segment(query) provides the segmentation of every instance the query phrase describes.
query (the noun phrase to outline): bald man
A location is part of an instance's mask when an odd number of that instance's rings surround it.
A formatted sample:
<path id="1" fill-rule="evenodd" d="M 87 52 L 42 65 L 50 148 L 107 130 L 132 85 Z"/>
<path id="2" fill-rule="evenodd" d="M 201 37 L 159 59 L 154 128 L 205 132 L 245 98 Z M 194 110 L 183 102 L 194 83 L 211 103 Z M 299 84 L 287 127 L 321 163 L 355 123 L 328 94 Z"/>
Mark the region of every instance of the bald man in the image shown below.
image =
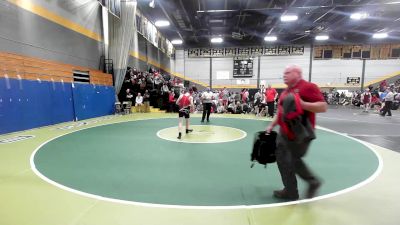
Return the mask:
<path id="1" fill-rule="evenodd" d="M 312 173 L 302 159 L 306 153 L 311 140 L 302 142 L 293 141 L 293 135 L 296 136 L 295 132 L 290 130 L 290 126 L 287 125 L 287 120 L 283 118 L 283 103 L 287 97 L 296 94 L 300 97 L 300 105 L 304 112 L 302 115 L 302 124 L 308 124 L 312 131 L 315 127 L 315 114 L 327 111 L 327 105 L 322 94 L 319 89 L 315 84 L 306 81 L 302 79 L 302 71 L 301 67 L 294 65 L 290 65 L 284 70 L 283 79 L 287 87 L 282 93 L 279 99 L 278 106 L 278 113 L 266 129 L 266 133 L 270 133 L 275 126 L 279 125 L 280 129 L 277 141 L 276 157 L 278 166 L 284 187 L 282 190 L 274 191 L 274 196 L 281 199 L 290 200 L 295 200 L 299 199 L 296 174 L 309 184 L 306 194 L 306 198 L 310 198 L 314 197 L 321 184 L 317 177 Z M 285 128 L 289 127 L 289 131 Z M 291 93 L 292 95 L 287 95 Z M 297 134 L 299 136 L 302 134 Z"/>

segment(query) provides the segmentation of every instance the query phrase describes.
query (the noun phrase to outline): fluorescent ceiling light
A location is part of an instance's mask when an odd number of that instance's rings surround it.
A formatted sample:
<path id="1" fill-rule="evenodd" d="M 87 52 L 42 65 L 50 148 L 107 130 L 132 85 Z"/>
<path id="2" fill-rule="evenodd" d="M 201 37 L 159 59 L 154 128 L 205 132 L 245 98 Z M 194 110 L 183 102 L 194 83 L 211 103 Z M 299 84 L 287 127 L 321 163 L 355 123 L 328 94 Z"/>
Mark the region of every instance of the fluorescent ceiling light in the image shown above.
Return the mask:
<path id="1" fill-rule="evenodd" d="M 329 36 L 325 35 L 319 35 L 314 38 L 317 40 L 322 40 L 320 41 L 324 40 L 328 40 L 329 38 Z"/>
<path id="2" fill-rule="evenodd" d="M 155 8 L 155 0 L 153 0 L 149 3 L 149 7 L 154 8 Z"/>
<path id="3" fill-rule="evenodd" d="M 284 22 L 295 21 L 299 18 L 298 17 L 297 15 L 282 15 L 280 18 L 280 20 Z"/>
<path id="4" fill-rule="evenodd" d="M 277 37 L 275 36 L 267 36 L 263 39 L 268 42 L 272 42 L 277 40 Z"/>
<path id="5" fill-rule="evenodd" d="M 168 26 L 170 25 L 169 21 L 161 20 L 155 22 L 155 26 L 159 27 L 163 27 Z"/>
<path id="6" fill-rule="evenodd" d="M 386 33 L 374 33 L 372 37 L 376 39 L 381 39 L 389 37 L 388 36 L 388 34 Z"/>
<path id="7" fill-rule="evenodd" d="M 171 43 L 175 45 L 179 45 L 183 43 L 183 41 L 179 39 L 174 39 L 176 40 L 172 40 Z"/>
<path id="8" fill-rule="evenodd" d="M 222 43 L 223 41 L 223 39 L 219 37 L 215 37 L 217 38 L 212 38 L 211 41 L 213 43 Z"/>
<path id="9" fill-rule="evenodd" d="M 357 13 L 352 13 L 350 17 L 352 19 L 357 20 L 366 19 L 368 16 L 368 14 L 364 12 L 359 12 Z"/>
<path id="10" fill-rule="evenodd" d="M 209 22 L 212 23 L 221 23 L 224 21 L 221 19 L 210 19 Z"/>

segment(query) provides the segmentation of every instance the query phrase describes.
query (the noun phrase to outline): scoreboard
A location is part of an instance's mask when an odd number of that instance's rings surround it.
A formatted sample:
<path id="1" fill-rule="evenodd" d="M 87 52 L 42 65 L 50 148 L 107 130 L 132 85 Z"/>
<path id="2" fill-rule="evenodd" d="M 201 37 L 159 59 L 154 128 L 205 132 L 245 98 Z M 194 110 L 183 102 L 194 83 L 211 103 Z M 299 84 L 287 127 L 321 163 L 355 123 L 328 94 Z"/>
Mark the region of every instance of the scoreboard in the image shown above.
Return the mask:
<path id="1" fill-rule="evenodd" d="M 240 58 L 236 57 L 233 61 L 233 76 L 234 78 L 247 77 L 252 77 L 253 75 L 253 59 L 251 58 Z"/>

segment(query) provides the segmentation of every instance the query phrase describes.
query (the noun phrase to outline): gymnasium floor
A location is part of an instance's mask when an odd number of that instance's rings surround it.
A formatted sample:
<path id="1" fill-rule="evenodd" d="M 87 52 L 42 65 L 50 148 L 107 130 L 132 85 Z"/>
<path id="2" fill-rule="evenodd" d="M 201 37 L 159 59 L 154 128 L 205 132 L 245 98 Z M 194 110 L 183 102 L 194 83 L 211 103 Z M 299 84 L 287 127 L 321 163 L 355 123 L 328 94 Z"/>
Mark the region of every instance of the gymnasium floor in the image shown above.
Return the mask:
<path id="1" fill-rule="evenodd" d="M 393 112 L 393 117 L 380 117 L 374 113 L 364 114 L 355 109 L 332 108 L 327 113 L 318 115 L 319 129 L 317 133 L 318 138 L 313 144 L 306 159 L 310 166 L 325 181 L 318 196 L 310 200 L 303 199 L 293 202 L 282 202 L 272 197 L 272 191 L 282 187 L 275 163 L 265 168 L 260 165 L 250 168 L 249 156 L 255 131 L 264 129 L 270 121 L 248 115 L 212 115 L 210 124 L 200 122 L 199 115 L 194 115 L 192 120 L 194 132 L 180 141 L 176 140 L 177 115 L 159 113 L 104 117 L 73 123 L 67 123 L 0 136 L 0 225 L 105 224 L 293 224 L 300 225 L 383 224 L 398 225 L 400 220 L 398 215 L 400 195 L 398 173 L 400 166 L 400 115 L 398 111 Z M 299 189 L 303 194 L 306 186 L 300 181 Z"/>

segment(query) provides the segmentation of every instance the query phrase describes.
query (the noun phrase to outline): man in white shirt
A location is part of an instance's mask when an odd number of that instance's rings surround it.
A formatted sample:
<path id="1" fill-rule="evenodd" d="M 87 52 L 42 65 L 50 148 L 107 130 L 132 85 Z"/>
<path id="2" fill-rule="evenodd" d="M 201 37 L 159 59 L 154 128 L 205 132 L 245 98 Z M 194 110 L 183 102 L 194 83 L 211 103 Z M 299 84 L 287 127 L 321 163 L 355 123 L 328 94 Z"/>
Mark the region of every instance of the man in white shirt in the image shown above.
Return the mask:
<path id="1" fill-rule="evenodd" d="M 135 101 L 135 106 L 137 109 L 137 111 L 142 112 L 143 100 L 143 96 L 141 96 L 141 93 L 138 93 L 138 94 Z"/>
<path id="2" fill-rule="evenodd" d="M 207 122 L 209 122 L 209 118 L 211 111 L 212 102 L 214 98 L 214 96 L 210 89 L 211 88 L 207 88 L 205 92 L 204 91 L 201 97 L 202 102 L 203 106 L 203 111 L 202 118 L 201 122 L 204 122 L 204 120 L 207 113 Z"/>
<path id="3" fill-rule="evenodd" d="M 385 102 L 385 104 L 381 114 L 379 115 L 384 116 L 385 116 L 387 112 L 388 116 L 392 116 L 391 110 L 394 99 L 394 95 L 391 89 L 389 88 L 387 88 L 386 91 L 387 94 L 386 95 L 384 98 Z"/>

